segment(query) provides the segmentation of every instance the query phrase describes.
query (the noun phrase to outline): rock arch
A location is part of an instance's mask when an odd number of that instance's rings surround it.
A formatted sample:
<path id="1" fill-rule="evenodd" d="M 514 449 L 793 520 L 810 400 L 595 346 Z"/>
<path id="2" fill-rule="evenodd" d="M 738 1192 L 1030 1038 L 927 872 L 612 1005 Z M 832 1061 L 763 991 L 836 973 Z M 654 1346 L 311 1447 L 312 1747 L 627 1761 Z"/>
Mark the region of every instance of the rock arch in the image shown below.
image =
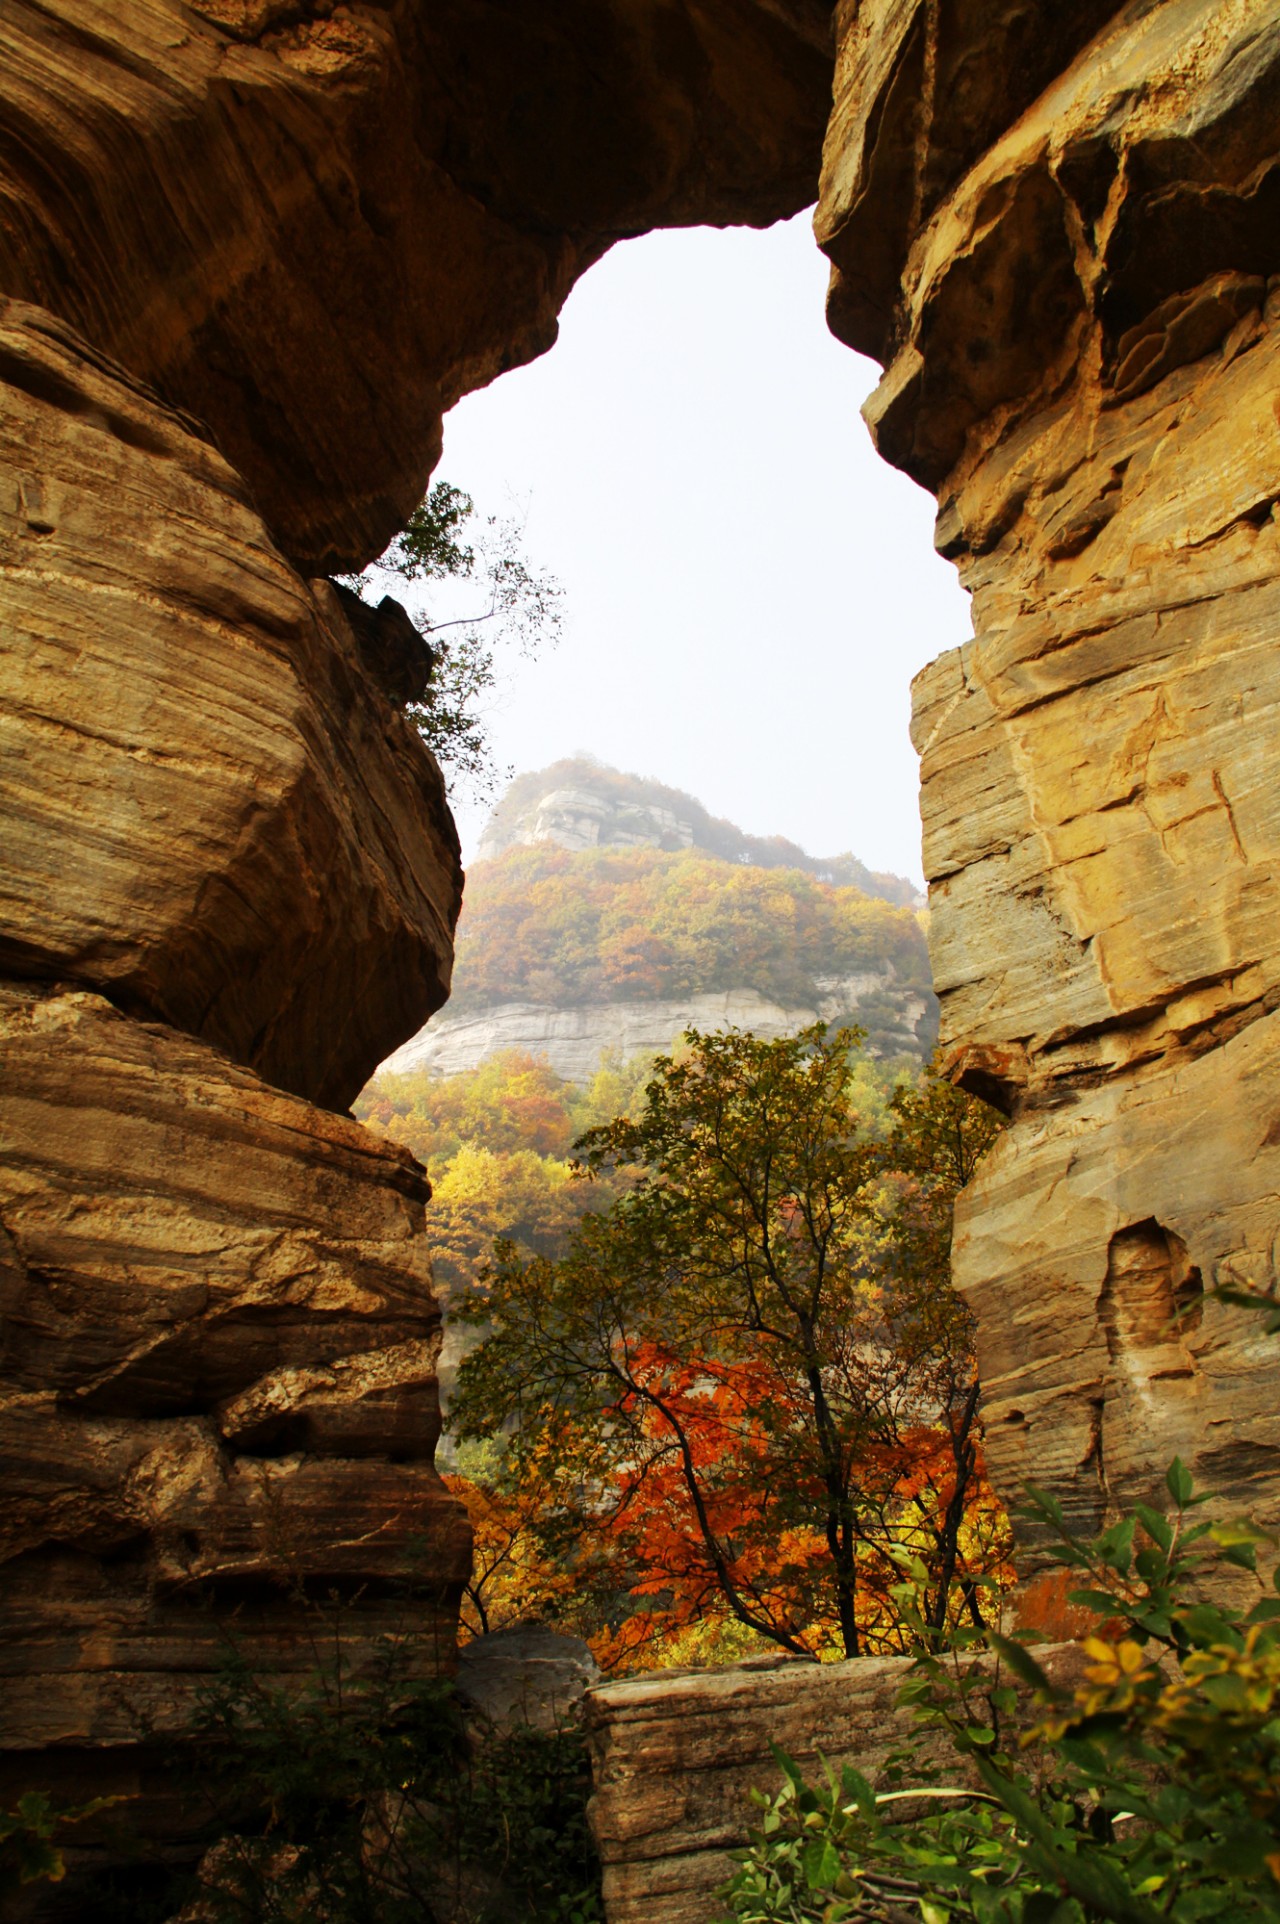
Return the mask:
<path id="1" fill-rule="evenodd" d="M 1274 1282 L 1280 950 L 1276 942 L 1277 431 L 1273 338 L 1280 315 L 1280 0 L 1072 0 L 1049 11 L 1006 0 L 725 0 L 441 0 L 10 0 L 0 19 L 0 740 L 5 758 L 0 843 L 0 1303 L 4 1317 L 3 1772 L 146 1784 L 130 1699 L 178 1725 L 210 1654 L 203 1594 L 250 1596 L 255 1659 L 280 1671 L 304 1659 L 274 1577 L 352 1583 L 372 1634 L 409 1591 L 445 1640 L 467 1542 L 430 1464 L 436 1314 L 421 1261 L 422 1175 L 337 1113 L 365 1071 L 444 999 L 461 874 L 437 772 L 395 705 L 411 663 L 380 667 L 323 574 L 374 555 L 421 495 L 452 400 L 548 346 L 572 280 L 615 241 L 662 223 L 769 221 L 818 199 L 834 331 L 886 364 L 867 415 L 882 452 L 939 495 L 938 541 L 974 592 L 975 638 L 920 676 L 915 697 L 934 961 L 952 1070 L 1016 1118 L 964 1201 L 955 1271 L 977 1312 L 997 1479 L 1032 1469 L 1084 1515 L 1096 1507 L 1099 1406 L 1109 1490 L 1144 1490 L 1174 1447 L 1223 1487 L 1277 1505 L 1280 1431 L 1267 1356 L 1215 1302 L 1184 1340 L 1196 1363 L 1137 1418 L 1117 1395 L 1100 1300 L 1143 1224 L 1204 1277 Z M 411 1520 L 430 1522 L 426 1567 L 403 1560 Z M 356 1505 L 387 1527 L 351 1535 Z"/>

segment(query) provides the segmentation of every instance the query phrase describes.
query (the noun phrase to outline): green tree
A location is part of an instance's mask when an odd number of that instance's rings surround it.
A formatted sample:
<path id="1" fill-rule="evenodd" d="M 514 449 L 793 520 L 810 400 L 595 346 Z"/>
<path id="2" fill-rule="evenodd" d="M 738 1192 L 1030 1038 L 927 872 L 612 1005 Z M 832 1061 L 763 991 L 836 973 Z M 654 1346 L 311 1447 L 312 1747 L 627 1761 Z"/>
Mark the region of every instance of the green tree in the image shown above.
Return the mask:
<path id="1" fill-rule="evenodd" d="M 382 575 L 410 584 L 460 584 L 471 605 L 458 616 L 420 609 L 413 619 L 432 647 L 433 665 L 426 698 L 407 710 L 454 790 L 469 790 L 480 798 L 488 797 L 514 772 L 494 765 L 487 706 L 502 681 L 501 658 L 531 658 L 558 639 L 562 618 L 562 588 L 554 576 L 530 563 L 523 551 L 521 525 L 510 518 L 477 517 L 471 497 L 443 480 L 434 484 L 407 524 L 372 568 L 349 583 L 359 592 Z"/>
<path id="2" fill-rule="evenodd" d="M 585 1215 L 558 1261 L 502 1245 L 487 1285 L 459 1314 L 489 1332 L 462 1364 L 452 1426 L 465 1438 L 511 1431 L 514 1462 L 537 1455 L 548 1484 L 547 1532 L 578 1557 L 592 1537 L 631 1565 L 637 1589 L 665 1586 L 695 1613 L 720 1606 L 753 1633 L 797 1651 L 891 1646 L 895 1546 L 905 1532 L 935 1575 L 932 1610 L 941 1628 L 960 1597 L 976 1612 L 970 1559 L 987 1551 L 967 1530 L 980 1494 L 974 1377 L 967 1319 L 955 1304 L 929 1234 L 1000 1120 L 973 1099 L 932 1083 L 916 1104 L 900 1101 L 888 1140 L 873 1141 L 859 1107 L 858 1032 L 815 1027 L 780 1041 L 688 1031 L 681 1054 L 658 1059 L 638 1114 L 589 1130 L 578 1148 L 593 1175 L 630 1182 L 605 1211 Z M 931 1267 L 912 1267 L 912 1238 L 928 1247 Z M 926 1163 L 935 1140 L 950 1157 Z"/>

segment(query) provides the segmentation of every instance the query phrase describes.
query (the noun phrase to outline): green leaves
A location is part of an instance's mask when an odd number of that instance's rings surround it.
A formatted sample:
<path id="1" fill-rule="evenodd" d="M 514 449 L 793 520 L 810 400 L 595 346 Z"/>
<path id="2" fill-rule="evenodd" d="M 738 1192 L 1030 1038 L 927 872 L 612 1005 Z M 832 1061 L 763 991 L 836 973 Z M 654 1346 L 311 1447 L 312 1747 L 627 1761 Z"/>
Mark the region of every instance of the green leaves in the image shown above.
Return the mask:
<path id="1" fill-rule="evenodd" d="M 1135 1515 L 1147 1534 L 1160 1549 L 1167 1554 L 1171 1551 L 1174 1541 L 1174 1530 L 1167 1518 L 1149 1506 L 1140 1503 L 1135 1505 Z"/>
<path id="2" fill-rule="evenodd" d="M 496 663 L 501 648 L 528 658 L 560 638 L 562 589 L 554 577 L 529 565 L 522 551 L 522 528 L 491 515 L 476 523 L 472 498 L 442 480 L 434 484 L 405 527 L 371 569 L 372 580 L 388 575 L 412 584 L 468 583 L 466 612 L 450 618 L 419 613 L 414 623 L 429 640 L 431 669 L 424 697 L 408 705 L 408 713 L 454 787 L 469 788 L 482 797 L 491 794 L 500 776 L 493 766 L 487 707 L 499 679 Z M 363 596 L 369 576 L 358 576 L 347 580 Z"/>
<path id="3" fill-rule="evenodd" d="M 1046 1674 L 1030 1653 L 1025 1644 L 991 1631 L 988 1637 L 989 1644 L 1005 1665 L 1025 1685 L 1048 1696 L 1053 1695 L 1053 1688 Z"/>
<path id="4" fill-rule="evenodd" d="M 59 1838 L 66 1830 L 125 1800 L 117 1796 L 99 1797 L 74 1807 L 56 1805 L 46 1793 L 33 1791 L 22 1794 L 12 1809 L 0 1811 L 0 1896 L 12 1895 L 19 1889 L 38 1882 L 60 1882 L 65 1874 L 65 1864 Z"/>
<path id="5" fill-rule="evenodd" d="M 783 1867 L 795 1812 L 804 1812 L 803 1859 L 830 1875 L 830 1858 L 816 1848 L 825 1837 L 860 1892 L 858 1916 L 878 1923 L 915 1914 L 928 1924 L 1262 1924 L 1280 1922 L 1280 1600 L 1267 1596 L 1246 1612 L 1207 1600 L 1201 1586 L 1209 1563 L 1249 1566 L 1270 1537 L 1246 1518 L 1185 1528 L 1184 1513 L 1204 1500 L 1183 1463 L 1174 1461 L 1165 1479 L 1175 1516 L 1142 1505 L 1089 1541 L 1075 1536 L 1051 1495 L 1029 1491 L 1031 1511 L 1061 1535 L 1061 1562 L 1086 1579 L 1071 1597 L 1096 1611 L 1104 1626 L 1083 1645 L 1073 1691 L 1057 1689 L 1022 1641 L 989 1632 L 974 1653 L 923 1651 L 900 1695 L 926 1725 L 945 1734 L 960 1765 L 991 1800 L 896 1820 L 913 1774 L 899 1765 L 892 1798 L 873 1803 L 864 1795 L 836 1811 L 806 1785 L 793 1763 L 769 1839 L 759 1832 L 727 1896 L 737 1920 L 820 1920 L 822 1911 L 805 1908 L 808 1886 Z M 770 1898 L 753 1910 L 738 1907 L 741 1890 L 760 1887 L 763 1865 Z M 1024 1694 L 995 1681 L 996 1660 Z"/>
<path id="6" fill-rule="evenodd" d="M 841 1872 L 841 1860 L 830 1837 L 823 1836 L 806 1845 L 802 1853 L 802 1868 L 807 1887 L 812 1891 L 829 1889 L 834 1885 Z"/>
<path id="7" fill-rule="evenodd" d="M 461 539 L 462 531 L 475 512 L 471 496 L 443 481 L 437 481 L 412 514 L 408 524 L 381 559 L 379 566 L 409 582 L 470 576 L 475 566 L 475 549 Z"/>
<path id="8" fill-rule="evenodd" d="M 1179 1509 L 1185 1509 L 1192 1501 L 1194 1488 L 1193 1481 L 1189 1472 L 1180 1457 L 1175 1457 L 1167 1470 L 1165 1481 L 1170 1494 Z"/>

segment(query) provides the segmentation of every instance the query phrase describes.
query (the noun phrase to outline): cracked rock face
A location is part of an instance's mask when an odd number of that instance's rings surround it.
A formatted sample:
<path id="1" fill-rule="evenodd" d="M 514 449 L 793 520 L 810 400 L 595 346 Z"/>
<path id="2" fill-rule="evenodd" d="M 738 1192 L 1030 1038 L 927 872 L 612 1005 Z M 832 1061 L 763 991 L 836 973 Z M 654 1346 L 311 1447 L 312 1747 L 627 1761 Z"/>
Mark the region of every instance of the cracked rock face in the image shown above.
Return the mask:
<path id="1" fill-rule="evenodd" d="M 1280 1516 L 1280 1422 L 1265 1349 L 1241 1317 L 1199 1297 L 1232 1277 L 1275 1285 L 1277 1044 L 1280 819 L 1272 802 L 1280 681 L 1275 664 L 1280 443 L 1274 370 L 1280 310 L 1280 6 L 1261 0 L 1031 10 L 987 0 L 873 4 L 842 9 L 840 63 L 817 228 L 834 264 L 829 317 L 837 333 L 888 363 L 866 412 L 881 451 L 939 494 L 938 540 L 973 593 L 974 639 L 925 670 L 914 687 L 934 970 L 951 1070 L 1016 1117 L 959 1209 L 954 1274 L 978 1311 L 992 1473 L 1011 1495 L 1027 1474 L 1052 1488 L 1086 1527 L 1132 1499 L 1152 1497 L 1175 1451 L 1232 1503 Z M 1018 34 L 1031 32 L 1034 56 L 1012 60 Z"/>
<path id="2" fill-rule="evenodd" d="M 327 581 L 304 582 L 276 551 L 237 476 L 189 424 L 42 311 L 0 300 L 0 559 L 5 607 L 0 629 L 4 831 L 0 839 L 0 972 L 79 981 L 221 1047 L 270 1081 L 332 1108 L 349 1105 L 375 1063 L 446 999 L 462 881 L 457 840 L 438 768 L 413 727 L 370 674 L 338 593 Z"/>
<path id="3" fill-rule="evenodd" d="M 450 1665 L 469 1526 L 435 1474 L 439 1324 L 425 1250 L 425 1172 L 336 1112 L 447 995 L 462 874 L 439 771 L 402 711 L 424 695 L 430 653 L 394 601 L 372 608 L 327 579 L 379 554 L 421 498 L 440 449 L 440 415 L 462 394 L 549 347 L 573 280 L 617 240 L 658 225 L 777 220 L 813 197 L 829 97 L 832 37 L 826 0 L 572 0 L 549 11 L 514 0 L 14 0 L 0 8 L 0 1485 L 0 1800 L 36 1787 L 66 1798 L 127 1794 L 133 1828 L 181 1854 L 190 1826 L 152 1740 L 182 1732 L 227 1640 L 267 1679 L 315 1670 L 321 1633 L 357 1668 L 391 1635 L 417 1670 Z M 321 1631 L 312 1604 L 333 1592 L 343 1601 Z"/>
<path id="4" fill-rule="evenodd" d="M 588 1691 L 582 1715 L 593 1758 L 594 1795 L 587 1810 L 603 1866 L 603 1887 L 609 1924 L 704 1924 L 723 1909 L 716 1898 L 735 1867 L 731 1853 L 746 1845 L 755 1820 L 747 1792 L 776 1793 L 780 1783 L 776 1751 L 780 1747 L 799 1763 L 808 1782 L 821 1782 L 825 1764 L 838 1773 L 849 1763 L 877 1786 L 893 1753 L 914 1737 L 922 1762 L 937 1766 L 945 1781 L 955 1783 L 956 1754 L 935 1727 L 923 1729 L 898 1699 L 910 1661 L 901 1657 L 865 1657 L 820 1665 L 774 1652 L 710 1670 L 668 1670 L 607 1681 Z M 1042 1647 L 1036 1655 L 1060 1686 L 1074 1682 L 1080 1663 L 1075 1647 Z"/>

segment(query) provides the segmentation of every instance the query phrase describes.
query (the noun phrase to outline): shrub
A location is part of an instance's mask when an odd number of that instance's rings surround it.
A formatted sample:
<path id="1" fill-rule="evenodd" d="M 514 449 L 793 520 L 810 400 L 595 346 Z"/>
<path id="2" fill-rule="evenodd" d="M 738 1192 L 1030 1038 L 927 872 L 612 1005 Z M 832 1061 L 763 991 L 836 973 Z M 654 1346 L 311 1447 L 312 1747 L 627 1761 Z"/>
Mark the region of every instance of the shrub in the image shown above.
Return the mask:
<path id="1" fill-rule="evenodd" d="M 388 1636 L 373 1663 L 357 1672 L 333 1637 L 334 1656 L 284 1688 L 258 1678 L 233 1640 L 171 1764 L 204 1852 L 198 1877 L 168 1872 L 162 1851 L 140 1842 L 129 1865 L 104 1873 L 85 1890 L 83 1914 L 102 1924 L 182 1919 L 182 1924 L 600 1924 L 599 1867 L 584 1815 L 591 1777 L 584 1742 L 576 1728 L 494 1730 L 476 1719 L 448 1681 L 412 1675 L 406 1642 Z"/>
<path id="2" fill-rule="evenodd" d="M 1142 1505 L 1089 1543 L 1072 1535 L 1054 1498 L 1032 1490 L 1031 1505 L 1059 1538 L 1061 1561 L 1084 1578 L 1071 1600 L 1096 1613 L 1100 1630 L 1082 1641 L 1083 1679 L 1071 1693 L 1055 1687 L 1023 1641 L 963 1630 L 950 1653 L 931 1649 L 920 1618 L 921 1647 L 903 1690 L 924 1727 L 943 1732 L 956 1765 L 951 1785 L 938 1785 L 916 1757 L 900 1754 L 879 1794 L 852 1768 L 813 1786 L 782 1752 L 783 1787 L 761 1803 L 761 1820 L 724 1896 L 735 1924 L 841 1924 L 844 1919 L 992 1924 L 1175 1924 L 1280 1918 L 1280 1599 L 1265 1595 L 1247 1611 L 1204 1601 L 1201 1578 L 1211 1556 L 1252 1571 L 1263 1533 L 1247 1522 L 1222 1525 L 1189 1521 L 1203 1498 L 1177 1460 L 1168 1472 L 1169 1514 Z M 908 1611 L 921 1574 L 908 1561 L 901 1600 Z M 929 1801 L 899 1801 L 907 1782 L 927 1785 Z"/>

